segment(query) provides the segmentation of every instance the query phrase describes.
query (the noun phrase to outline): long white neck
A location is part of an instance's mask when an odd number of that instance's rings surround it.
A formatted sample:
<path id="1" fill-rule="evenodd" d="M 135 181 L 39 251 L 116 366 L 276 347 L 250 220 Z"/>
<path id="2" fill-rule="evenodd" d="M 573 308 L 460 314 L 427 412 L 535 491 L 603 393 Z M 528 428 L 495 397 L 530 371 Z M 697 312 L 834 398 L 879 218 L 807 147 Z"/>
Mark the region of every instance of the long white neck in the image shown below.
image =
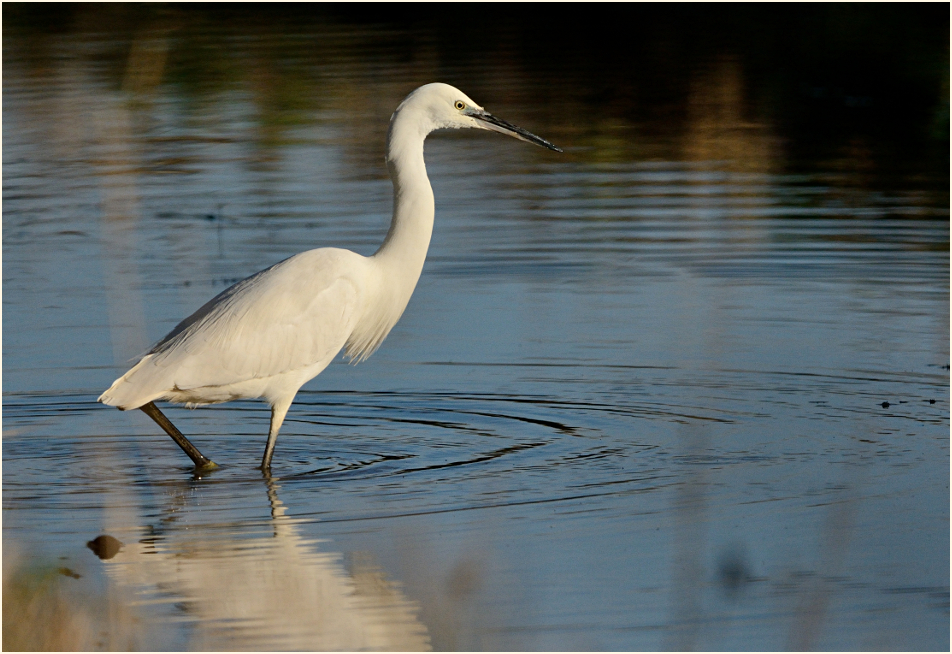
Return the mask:
<path id="1" fill-rule="evenodd" d="M 393 216 L 389 231 L 382 245 L 373 256 L 385 276 L 385 282 L 391 291 L 405 297 L 404 306 L 413 290 L 422 271 L 432 232 L 435 209 L 433 193 L 426 172 L 423 153 L 424 140 L 427 134 L 411 111 L 397 111 L 389 129 L 387 162 L 394 189 L 393 206 Z"/>
<path id="2" fill-rule="evenodd" d="M 423 154 L 423 142 L 429 130 L 423 126 L 419 115 L 411 108 L 402 105 L 395 113 L 389 130 L 387 161 L 394 189 L 393 216 L 389 231 L 382 245 L 369 260 L 373 273 L 372 280 L 365 290 L 371 296 L 366 301 L 367 310 L 359 321 L 347 343 L 347 354 L 355 361 L 363 360 L 376 349 L 399 319 L 407 305 L 422 271 L 432 232 L 435 211 L 433 194 L 425 169 Z"/>

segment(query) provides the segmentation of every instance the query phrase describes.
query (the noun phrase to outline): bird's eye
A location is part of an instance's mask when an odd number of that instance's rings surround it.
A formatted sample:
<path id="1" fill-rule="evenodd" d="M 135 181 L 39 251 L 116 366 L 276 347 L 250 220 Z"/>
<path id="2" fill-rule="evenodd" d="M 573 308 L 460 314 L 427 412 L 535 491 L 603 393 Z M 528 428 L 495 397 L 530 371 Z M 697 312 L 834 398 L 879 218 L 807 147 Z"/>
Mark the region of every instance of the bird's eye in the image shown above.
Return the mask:
<path id="1" fill-rule="evenodd" d="M 457 100 L 454 104 L 455 108 L 458 110 L 462 111 L 466 106 L 464 102 L 459 100 Z"/>

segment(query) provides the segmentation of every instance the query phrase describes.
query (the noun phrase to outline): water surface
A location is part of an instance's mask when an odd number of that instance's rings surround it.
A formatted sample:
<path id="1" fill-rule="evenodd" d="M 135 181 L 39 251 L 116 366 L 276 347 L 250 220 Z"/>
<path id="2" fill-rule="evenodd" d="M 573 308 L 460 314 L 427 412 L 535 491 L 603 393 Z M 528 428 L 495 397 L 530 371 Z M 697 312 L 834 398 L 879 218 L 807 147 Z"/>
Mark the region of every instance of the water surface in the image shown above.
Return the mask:
<path id="1" fill-rule="evenodd" d="M 132 27 L 121 14 L 99 24 L 85 9 L 48 34 L 5 29 L 3 136 L 3 548 L 27 559 L 62 562 L 82 578 L 62 580 L 83 597 L 108 597 L 142 622 L 122 645 L 158 649 L 949 649 L 949 272 L 948 171 L 908 152 L 888 161 L 888 140 L 861 132 L 806 157 L 800 133 L 757 112 L 749 59 L 729 53 L 690 60 L 678 79 L 684 90 L 676 116 L 654 116 L 647 100 L 614 116 L 572 70 L 562 79 L 498 49 L 483 62 L 448 58 L 430 28 L 321 21 L 298 27 L 229 18 L 214 28 L 189 13 L 157 14 Z M 565 147 L 562 156 L 490 133 L 434 134 L 425 153 L 437 203 L 436 227 L 423 277 L 403 318 L 373 359 L 354 367 L 339 360 L 301 391 L 280 434 L 271 479 L 256 472 L 270 413 L 256 401 L 166 413 L 222 469 L 195 477 L 181 452 L 140 412 L 121 413 L 94 403 L 97 396 L 151 343 L 228 284 L 308 247 L 336 246 L 371 255 L 387 230 L 391 198 L 382 156 L 388 115 L 410 89 L 436 79 L 456 84 L 491 111 Z M 102 533 L 124 543 L 116 556 L 100 561 L 85 544 Z"/>

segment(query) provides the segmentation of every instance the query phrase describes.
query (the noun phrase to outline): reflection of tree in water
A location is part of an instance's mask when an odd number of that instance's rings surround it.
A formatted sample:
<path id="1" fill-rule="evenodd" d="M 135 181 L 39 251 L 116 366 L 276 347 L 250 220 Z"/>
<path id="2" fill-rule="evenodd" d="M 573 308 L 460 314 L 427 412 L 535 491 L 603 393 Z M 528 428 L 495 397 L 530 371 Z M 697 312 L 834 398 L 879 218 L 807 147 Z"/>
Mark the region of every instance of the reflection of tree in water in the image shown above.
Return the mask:
<path id="1" fill-rule="evenodd" d="M 146 595 L 138 611 L 147 617 L 149 605 L 170 603 L 180 610 L 189 630 L 189 648 L 204 650 L 429 650 L 429 636 L 417 617 L 417 607 L 380 571 L 369 565 L 355 565 L 348 575 L 336 554 L 318 552 L 314 542 L 299 535 L 296 520 L 285 515 L 286 509 L 278 498 L 279 486 L 273 478 L 265 478 L 272 512 L 271 533 L 240 534 L 213 524 L 206 529 L 180 529 L 168 523 L 160 535 L 146 534 L 144 528 L 136 528 L 140 537 L 121 539 L 130 544 L 106 564 L 108 577 L 122 589 Z"/>

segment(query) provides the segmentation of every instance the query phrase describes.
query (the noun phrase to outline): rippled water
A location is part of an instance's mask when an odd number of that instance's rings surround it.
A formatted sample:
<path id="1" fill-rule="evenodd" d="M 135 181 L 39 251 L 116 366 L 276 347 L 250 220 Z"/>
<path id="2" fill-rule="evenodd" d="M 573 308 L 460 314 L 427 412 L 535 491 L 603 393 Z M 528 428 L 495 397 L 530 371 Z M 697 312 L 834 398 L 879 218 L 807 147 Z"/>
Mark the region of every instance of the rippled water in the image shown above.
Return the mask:
<path id="1" fill-rule="evenodd" d="M 199 93 L 184 74 L 182 25 L 125 35 L 78 28 L 37 44 L 23 36 L 4 39 L 3 178 L 3 534 L 5 550 L 65 564 L 82 579 L 64 579 L 86 594 L 113 597 L 142 621 L 132 644 L 145 648 L 250 649 L 947 649 L 949 585 L 949 187 L 927 167 L 907 175 L 880 171 L 861 148 L 793 166 L 773 126 L 737 115 L 742 71 L 732 59 L 704 68 L 677 136 L 637 123 L 602 124 L 590 135 L 570 102 L 541 109 L 531 99 L 544 83 L 497 71 L 492 82 L 469 66 L 430 68 L 426 52 L 413 62 L 393 63 L 366 44 L 391 33 L 327 28 L 342 41 L 319 51 L 256 33 L 228 32 L 231 73 Z M 437 224 L 423 277 L 405 315 L 377 355 L 357 367 L 337 362 L 300 392 L 278 440 L 272 479 L 255 470 L 267 433 L 268 410 L 259 402 L 166 412 L 222 469 L 195 477 L 181 452 L 140 412 L 119 413 L 94 401 L 136 355 L 226 285 L 307 247 L 332 245 L 372 254 L 387 229 L 391 193 L 382 159 L 386 120 L 403 95 L 432 77 L 456 83 L 488 109 L 566 148 L 561 156 L 492 134 L 436 134 L 427 143 L 427 163 L 437 200 Z M 101 533 L 123 542 L 118 554 L 101 562 L 85 545 Z"/>

